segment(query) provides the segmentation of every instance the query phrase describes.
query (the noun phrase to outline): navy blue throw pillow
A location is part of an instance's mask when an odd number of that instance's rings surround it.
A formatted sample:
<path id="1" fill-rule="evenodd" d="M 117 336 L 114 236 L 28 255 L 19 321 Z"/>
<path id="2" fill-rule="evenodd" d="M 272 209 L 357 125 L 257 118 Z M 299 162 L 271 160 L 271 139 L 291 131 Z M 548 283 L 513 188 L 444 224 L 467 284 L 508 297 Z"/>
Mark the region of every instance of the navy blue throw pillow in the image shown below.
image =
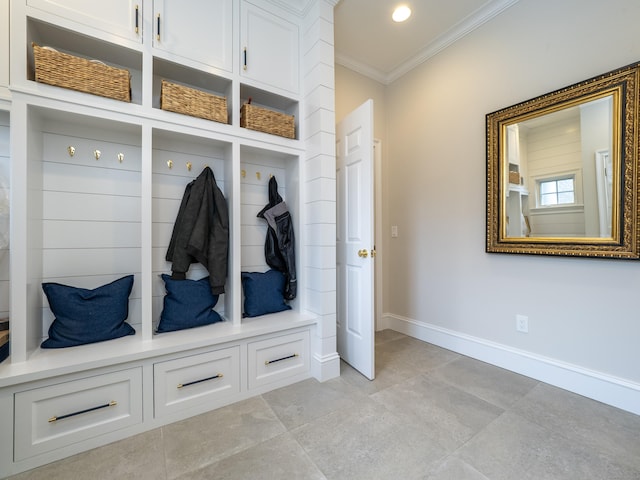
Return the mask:
<path id="1" fill-rule="evenodd" d="M 285 283 L 285 278 L 284 274 L 276 270 L 272 269 L 264 273 L 258 272 L 242 272 L 241 276 L 245 299 L 243 317 L 254 317 L 270 313 L 278 312 L 291 309 L 291 307 L 285 303 L 283 294 Z"/>
<path id="2" fill-rule="evenodd" d="M 180 280 L 172 279 L 170 275 L 162 274 L 161 277 L 165 284 L 166 292 L 163 309 L 157 329 L 158 333 L 173 331 L 216 323 L 223 320 L 217 312 L 213 310 L 218 300 L 218 295 L 214 295 L 211 291 L 211 287 L 208 276 L 196 281 L 187 279 Z"/>
<path id="3" fill-rule="evenodd" d="M 135 330 L 125 321 L 128 316 L 128 301 L 134 281 L 134 275 L 129 275 L 92 290 L 74 287 L 52 282 L 41 284 L 55 318 L 49 329 L 48 338 L 41 344 L 41 348 L 61 348 L 104 341 L 135 334 Z"/>

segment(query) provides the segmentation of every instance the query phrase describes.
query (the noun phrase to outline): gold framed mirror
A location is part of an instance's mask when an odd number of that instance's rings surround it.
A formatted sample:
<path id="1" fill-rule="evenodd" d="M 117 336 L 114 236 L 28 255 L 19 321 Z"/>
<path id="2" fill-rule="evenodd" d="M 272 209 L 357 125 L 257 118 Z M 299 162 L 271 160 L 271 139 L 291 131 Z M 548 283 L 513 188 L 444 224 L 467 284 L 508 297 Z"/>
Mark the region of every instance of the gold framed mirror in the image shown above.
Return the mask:
<path id="1" fill-rule="evenodd" d="M 486 116 L 487 140 L 487 228 L 486 251 L 492 253 L 536 254 L 634 259 L 640 259 L 639 220 L 640 205 L 639 176 L 639 112 L 640 62 L 491 113 Z"/>

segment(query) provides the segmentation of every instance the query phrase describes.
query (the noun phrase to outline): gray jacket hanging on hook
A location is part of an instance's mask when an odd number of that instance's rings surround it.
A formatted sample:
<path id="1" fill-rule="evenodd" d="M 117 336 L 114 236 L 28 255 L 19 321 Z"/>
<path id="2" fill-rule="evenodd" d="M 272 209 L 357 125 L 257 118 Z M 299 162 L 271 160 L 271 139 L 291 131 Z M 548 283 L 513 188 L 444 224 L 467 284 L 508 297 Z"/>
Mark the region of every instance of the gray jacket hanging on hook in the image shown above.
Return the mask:
<path id="1" fill-rule="evenodd" d="M 265 243 L 265 261 L 271 268 L 282 272 L 286 277 L 284 293 L 284 298 L 289 301 L 297 296 L 297 282 L 295 260 L 295 238 L 292 218 L 287 206 L 277 191 L 278 187 L 276 177 L 271 177 L 269 183 L 269 203 L 256 215 L 267 221 L 268 226 Z"/>

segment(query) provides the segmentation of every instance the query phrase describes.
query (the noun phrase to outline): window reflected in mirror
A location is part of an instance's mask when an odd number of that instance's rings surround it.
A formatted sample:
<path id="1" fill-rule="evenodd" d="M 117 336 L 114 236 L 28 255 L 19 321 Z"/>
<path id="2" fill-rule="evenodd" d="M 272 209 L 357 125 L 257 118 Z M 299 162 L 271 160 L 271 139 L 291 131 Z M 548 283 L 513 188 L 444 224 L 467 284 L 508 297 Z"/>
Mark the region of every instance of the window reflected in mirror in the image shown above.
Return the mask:
<path id="1" fill-rule="evenodd" d="M 507 228 L 506 237 L 565 238 L 578 237 L 590 237 L 611 238 L 612 200 L 612 189 L 614 182 L 609 153 L 613 148 L 614 93 L 605 96 L 547 114 L 505 125 L 505 163 L 502 167 L 508 174 L 508 188 L 504 189 Z M 604 151 L 609 159 L 608 170 L 599 164 Z M 609 188 L 597 188 L 601 182 Z"/>

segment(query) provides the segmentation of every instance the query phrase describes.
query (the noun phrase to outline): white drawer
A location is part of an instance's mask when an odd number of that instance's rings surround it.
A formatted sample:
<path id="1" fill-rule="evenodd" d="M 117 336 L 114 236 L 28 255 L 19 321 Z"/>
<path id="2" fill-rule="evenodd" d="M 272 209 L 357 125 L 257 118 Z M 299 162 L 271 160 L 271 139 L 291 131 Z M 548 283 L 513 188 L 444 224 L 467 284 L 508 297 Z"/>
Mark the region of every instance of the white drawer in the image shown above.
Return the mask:
<path id="1" fill-rule="evenodd" d="M 248 387 L 251 389 L 279 381 L 285 378 L 309 372 L 309 331 L 304 331 L 248 343 Z"/>
<path id="2" fill-rule="evenodd" d="M 21 392 L 15 394 L 15 451 L 14 460 L 19 461 L 43 453 L 142 422 L 142 368 L 130 369 L 38 388 Z"/>
<path id="3" fill-rule="evenodd" d="M 240 346 L 223 349 L 162 362 L 154 364 L 154 390 L 155 416 L 159 417 L 204 403 L 213 407 L 216 403 L 240 391 Z"/>

